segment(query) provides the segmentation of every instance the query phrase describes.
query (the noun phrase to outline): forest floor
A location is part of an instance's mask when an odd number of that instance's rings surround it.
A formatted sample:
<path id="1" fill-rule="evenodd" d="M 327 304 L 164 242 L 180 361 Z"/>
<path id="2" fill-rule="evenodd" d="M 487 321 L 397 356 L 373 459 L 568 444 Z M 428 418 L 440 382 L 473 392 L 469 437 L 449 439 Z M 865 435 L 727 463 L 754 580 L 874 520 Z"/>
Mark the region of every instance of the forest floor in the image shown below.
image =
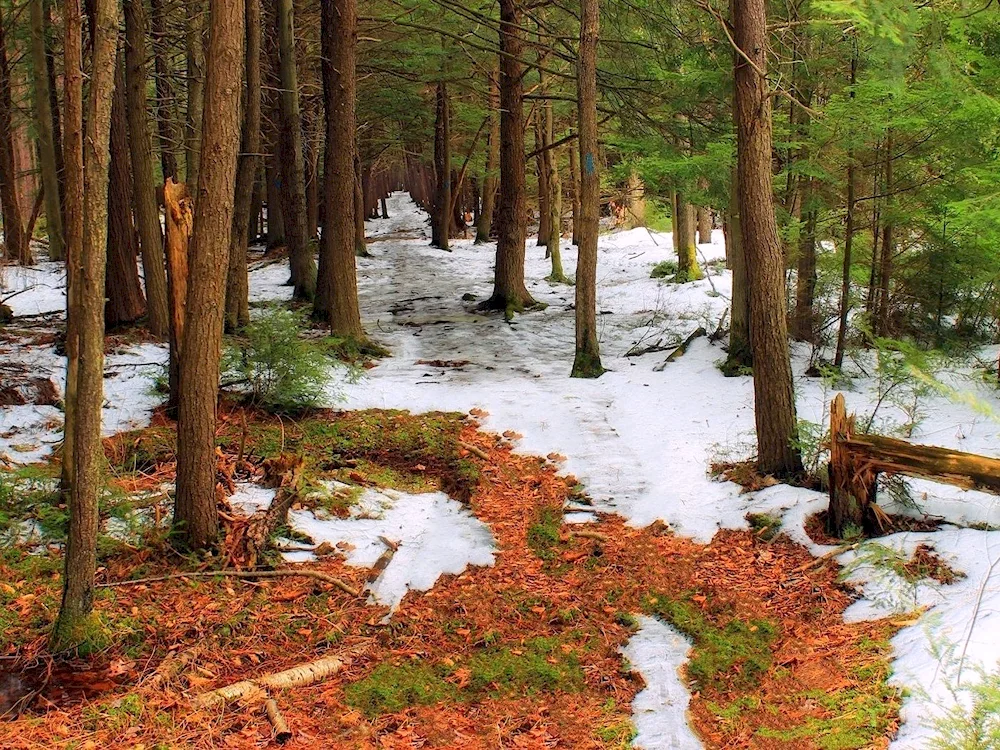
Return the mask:
<path id="1" fill-rule="evenodd" d="M 748 377 L 724 378 L 715 365 L 724 355 L 717 342 L 697 338 L 685 356 L 657 371 L 668 350 L 700 325 L 710 333 L 720 325 L 730 287 L 720 240 L 700 247 L 710 278 L 683 286 L 648 278 L 653 265 L 672 256 L 669 238 L 640 229 L 601 236 L 598 285 L 604 376 L 594 381 L 572 380 L 573 288 L 547 282 L 548 260 L 529 242 L 528 288 L 547 308 L 506 320 L 474 309 L 491 291 L 493 246 L 457 240 L 448 254 L 427 246 L 425 216 L 402 194 L 389 199 L 390 219 L 369 222 L 371 258 L 358 260 L 365 329 L 392 352 L 357 382 L 341 377 L 326 401 L 343 409 L 296 423 L 230 410 L 220 434 L 237 472 L 231 506 L 250 510 L 269 499 L 239 460 L 258 439 L 257 458 L 297 447 L 338 460 L 313 463 L 317 481 L 365 485 L 369 505 L 293 511 L 289 544 L 329 540 L 337 555 L 289 551 L 286 557 L 362 585 L 384 535 L 402 543 L 371 590 L 369 606 L 342 592 L 292 578 L 255 582 L 195 578 L 100 590 L 97 607 L 119 639 L 78 673 L 56 673 L 20 720 L 0 724 L 0 744 L 6 746 L 256 746 L 266 744 L 270 729 L 256 710 L 194 711 L 191 694 L 335 653 L 350 655 L 344 671 L 318 686 L 285 692 L 278 699 L 301 748 L 330 740 L 346 747 L 626 747 L 647 747 L 926 748 L 938 717 L 963 696 L 958 673 L 994 668 L 1000 649 L 989 628 L 1000 601 L 993 549 L 1000 540 L 995 497 L 913 481 L 916 507 L 880 498 L 888 510 L 919 519 L 911 528 L 859 546 L 836 547 L 806 534 L 827 501 L 821 492 L 778 484 L 750 492 L 710 475 L 709 466 L 749 458 L 753 447 L 752 385 Z M 147 429 L 157 399 L 150 382 L 162 370 L 162 346 L 124 339 L 111 342 L 105 426 L 118 494 L 108 504 L 102 582 L 206 566 L 172 557 L 164 545 L 135 545 L 123 531 L 165 518 L 172 456 L 159 418 Z M 45 459 L 60 436 L 57 406 L 32 403 L 0 408 L 0 453 L 11 468 L 0 521 L 30 510 L 2 564 L 0 656 L 21 666 L 38 657 L 58 600 L 58 549 L 46 544 L 45 467 L 19 468 Z M 976 401 L 959 405 L 860 353 L 839 388 L 876 431 L 902 430 L 915 440 L 989 454 L 998 432 L 981 408 L 1000 404 L 971 362 L 952 363 L 938 378 Z M 7 269 L 7 286 L 29 290 L 7 301 L 19 318 L 3 334 L 4 359 L 61 378 L 53 337 L 62 301 L 58 269 L 44 264 L 36 269 Z M 795 349 L 799 414 L 808 434 L 821 434 L 833 384 L 805 376 L 811 351 Z M 250 297 L 257 304 L 288 300 L 287 264 L 253 260 Z M 167 654 L 193 649 L 191 665 L 175 678 L 150 680 Z M 80 683 L 95 692 L 77 704 L 50 691 Z M 821 447 L 806 440 L 807 459 L 819 460 Z M 361 446 L 344 440 L 359 432 L 372 438 Z M 566 247 L 563 264 L 572 271 L 576 251 Z M 666 350 L 630 356 L 650 345 Z"/>

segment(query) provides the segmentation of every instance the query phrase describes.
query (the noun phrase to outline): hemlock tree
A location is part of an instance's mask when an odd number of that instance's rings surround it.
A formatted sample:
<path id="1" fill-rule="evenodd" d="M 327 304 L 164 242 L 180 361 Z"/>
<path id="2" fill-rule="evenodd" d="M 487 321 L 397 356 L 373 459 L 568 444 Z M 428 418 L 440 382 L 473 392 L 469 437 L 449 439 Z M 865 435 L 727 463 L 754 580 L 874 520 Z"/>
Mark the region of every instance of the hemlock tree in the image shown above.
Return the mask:
<path id="1" fill-rule="evenodd" d="M 784 260 L 775 217 L 771 167 L 772 141 L 770 92 L 767 83 L 767 24 L 765 0 L 731 0 L 733 35 L 738 49 L 735 58 L 735 112 L 738 144 L 738 195 L 742 245 L 746 263 L 749 292 L 750 334 L 754 367 L 755 417 L 757 432 L 759 472 L 788 476 L 803 470 L 797 443 L 797 428 L 785 309 Z"/>
<path id="2" fill-rule="evenodd" d="M 582 0 L 580 35 L 577 69 L 579 124 L 579 148 L 581 169 L 579 226 L 575 229 L 579 244 L 576 281 L 576 350 L 571 376 L 576 377 L 598 377 L 604 372 L 600 359 L 596 325 L 596 274 L 599 221 L 600 182 L 597 153 L 597 49 L 599 30 L 599 0 Z"/>
<path id="3" fill-rule="evenodd" d="M 313 316 L 329 321 L 332 334 L 358 338 L 364 335 L 361 323 L 357 288 L 355 250 L 355 182 L 344 177 L 354 175 L 356 139 L 355 128 L 356 83 L 355 58 L 357 39 L 357 0 L 321 0 L 323 60 L 323 82 L 326 116 L 326 142 L 324 182 L 325 218 L 321 246 L 319 290 Z"/>
<path id="4" fill-rule="evenodd" d="M 33 262 L 29 240 L 23 228 L 23 221 L 16 188 L 12 134 L 12 119 L 13 109 L 11 85 L 11 73 L 8 59 L 5 26 L 2 9 L 0 9 L 0 202 L 2 209 L 6 257 L 27 266 Z"/>
<path id="5" fill-rule="evenodd" d="M 103 395 L 105 252 L 108 236 L 108 195 L 112 105 L 118 31 L 117 4 L 114 0 L 93 0 L 91 20 L 91 67 L 89 80 L 85 137 L 81 138 L 82 55 L 81 44 L 82 22 L 79 0 L 66 1 L 66 99 L 68 191 L 76 192 L 67 202 L 69 230 L 68 256 L 72 266 L 70 295 L 67 381 L 67 405 L 72 441 L 69 493 L 69 526 L 65 555 L 65 570 L 62 602 L 51 640 L 55 651 L 84 644 L 90 635 L 98 527 L 98 501 L 102 486 L 103 452 L 101 430 Z"/>
<path id="6" fill-rule="evenodd" d="M 200 171 L 190 252 L 190 270 L 186 304 L 186 318 L 180 362 L 177 456 L 177 486 L 174 526 L 191 549 L 205 548 L 215 542 L 218 530 L 215 488 L 215 432 L 225 288 L 233 210 L 237 154 L 240 142 L 239 87 L 232 84 L 240 78 L 243 66 L 244 0 L 209 0 L 211 30 L 206 62 L 205 109 L 200 152 L 204 157 Z"/>

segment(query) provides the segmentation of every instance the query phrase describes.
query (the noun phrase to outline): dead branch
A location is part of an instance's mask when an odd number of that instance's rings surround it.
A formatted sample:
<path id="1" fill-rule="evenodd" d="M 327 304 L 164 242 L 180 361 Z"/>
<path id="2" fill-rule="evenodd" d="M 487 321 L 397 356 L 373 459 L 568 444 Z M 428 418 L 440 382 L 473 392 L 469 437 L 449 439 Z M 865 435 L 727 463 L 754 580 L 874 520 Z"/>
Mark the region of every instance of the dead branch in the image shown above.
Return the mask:
<path id="1" fill-rule="evenodd" d="M 274 739 L 279 744 L 284 744 L 292 737 L 292 733 L 289 728 L 274 699 L 268 698 L 264 704 L 264 708 L 266 716 L 274 731 Z"/>
<path id="2" fill-rule="evenodd" d="M 489 461 L 489 455 L 477 447 L 463 441 L 458 441 L 459 446 L 485 461 Z"/>
<path id="3" fill-rule="evenodd" d="M 335 577 L 319 571 L 309 570 L 282 570 L 260 571 L 217 570 L 213 571 L 187 572 L 123 581 L 106 582 L 95 585 L 99 588 L 109 588 L 135 585 L 187 578 L 206 578 L 221 576 L 249 579 L 292 577 L 301 577 L 312 578 L 330 584 L 351 595 L 356 597 L 360 596 L 360 592 L 343 581 Z"/>
<path id="4" fill-rule="evenodd" d="M 708 331 L 703 327 L 699 327 L 668 355 L 663 363 L 654 367 L 654 371 L 659 372 L 663 370 L 667 364 L 675 361 L 685 354 L 692 342 L 699 337 L 706 336 Z"/>

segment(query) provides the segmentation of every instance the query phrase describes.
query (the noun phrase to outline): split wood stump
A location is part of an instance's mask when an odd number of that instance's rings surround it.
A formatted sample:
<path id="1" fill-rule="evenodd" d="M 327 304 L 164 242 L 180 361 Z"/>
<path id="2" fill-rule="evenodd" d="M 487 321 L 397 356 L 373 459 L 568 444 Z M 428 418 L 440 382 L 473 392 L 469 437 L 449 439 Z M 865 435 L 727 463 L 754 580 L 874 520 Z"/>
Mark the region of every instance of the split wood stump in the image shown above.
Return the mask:
<path id="1" fill-rule="evenodd" d="M 856 433 L 854 415 L 848 416 L 843 394 L 838 394 L 831 404 L 829 481 L 830 499 L 828 518 L 828 533 L 840 538 L 852 527 L 872 536 L 884 530 L 887 516 L 876 504 L 877 476 L 882 473 L 919 477 L 968 489 L 976 489 L 1000 494 L 1000 459 L 992 458 L 941 447 L 912 444 L 902 440 L 876 435 Z"/>

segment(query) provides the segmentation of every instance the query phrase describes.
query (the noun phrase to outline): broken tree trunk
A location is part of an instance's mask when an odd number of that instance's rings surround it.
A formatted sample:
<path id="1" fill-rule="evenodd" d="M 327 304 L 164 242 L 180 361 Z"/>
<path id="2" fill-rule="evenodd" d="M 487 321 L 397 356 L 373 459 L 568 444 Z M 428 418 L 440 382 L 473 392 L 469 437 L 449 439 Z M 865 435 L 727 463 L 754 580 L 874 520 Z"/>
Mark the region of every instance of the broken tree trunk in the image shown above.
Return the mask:
<path id="1" fill-rule="evenodd" d="M 288 511 L 302 489 L 304 459 L 300 456 L 292 458 L 282 476 L 276 494 L 267 509 L 258 510 L 248 521 L 234 557 L 242 565 L 253 568 L 263 556 L 270 538 L 276 528 L 286 522 Z"/>
<path id="2" fill-rule="evenodd" d="M 169 390 L 168 411 L 175 412 L 177 405 L 177 384 L 179 369 L 180 351 L 182 346 L 188 283 L 188 247 L 193 226 L 193 203 L 186 185 L 168 177 L 163 188 L 165 212 L 165 236 L 169 318 Z"/>
<path id="3" fill-rule="evenodd" d="M 1000 494 L 1000 460 L 941 447 L 912 444 L 902 440 L 877 435 L 855 434 L 854 416 L 847 416 L 843 394 L 837 394 L 831 405 L 829 482 L 830 486 L 830 501 L 828 517 L 828 532 L 841 538 L 852 527 L 870 535 L 884 527 L 885 513 L 875 504 L 878 474 L 883 473 L 909 475 L 958 486 L 967 489 L 975 489 Z"/>

